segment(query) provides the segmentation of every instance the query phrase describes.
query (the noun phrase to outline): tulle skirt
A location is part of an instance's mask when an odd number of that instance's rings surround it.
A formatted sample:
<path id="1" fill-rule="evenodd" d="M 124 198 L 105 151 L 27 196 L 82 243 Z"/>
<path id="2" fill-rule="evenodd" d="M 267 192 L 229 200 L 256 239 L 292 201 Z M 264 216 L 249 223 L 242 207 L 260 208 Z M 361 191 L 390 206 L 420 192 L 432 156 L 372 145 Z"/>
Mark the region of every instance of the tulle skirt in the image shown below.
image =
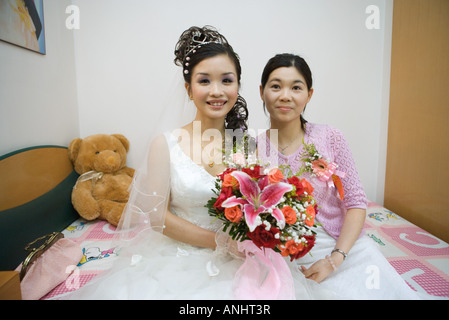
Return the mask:
<path id="1" fill-rule="evenodd" d="M 105 272 L 78 290 L 64 298 L 71 299 L 115 299 L 126 300 L 131 299 L 202 300 L 235 300 L 239 279 L 235 276 L 244 263 L 244 259 L 234 258 L 228 254 L 218 259 L 213 258 L 213 250 L 193 247 L 173 240 L 157 232 L 151 232 L 134 240 L 132 244 L 122 248 L 111 270 Z M 303 300 L 316 299 L 335 299 L 336 295 L 331 290 L 323 288 L 318 284 L 311 280 L 306 279 L 298 269 L 295 263 L 285 260 L 292 275 L 294 286 L 294 298 Z M 256 283 L 263 286 L 267 274 L 261 273 L 257 276 Z M 218 274 L 212 276 L 209 269 L 213 259 Z M 268 298 L 283 299 L 282 294 Z"/>
<path id="2" fill-rule="evenodd" d="M 337 293 L 340 298 L 345 299 L 378 299 L 382 300 L 417 299 L 432 299 L 437 298 L 425 294 L 419 293 L 410 288 L 404 280 L 390 264 L 375 245 L 372 240 L 365 236 L 361 236 L 355 243 L 344 262 L 340 265 L 337 271 L 329 275 L 326 279 L 321 282 L 321 286 Z M 303 265 L 308 268 L 316 261 L 324 258 L 335 248 L 336 240 L 329 235 L 322 227 L 316 228 L 317 234 L 317 240 L 309 255 L 307 255 L 297 261 L 298 265 Z"/>

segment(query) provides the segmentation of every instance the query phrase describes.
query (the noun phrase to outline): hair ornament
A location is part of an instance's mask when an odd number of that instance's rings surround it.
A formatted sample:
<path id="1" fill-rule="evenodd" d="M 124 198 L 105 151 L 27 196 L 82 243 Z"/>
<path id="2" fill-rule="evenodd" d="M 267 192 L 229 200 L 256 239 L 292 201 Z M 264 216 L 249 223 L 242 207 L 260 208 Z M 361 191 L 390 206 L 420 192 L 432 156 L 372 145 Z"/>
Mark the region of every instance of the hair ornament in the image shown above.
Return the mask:
<path id="1" fill-rule="evenodd" d="M 225 44 L 224 42 L 218 41 L 201 41 L 201 42 L 194 39 L 192 39 L 192 42 L 188 48 L 187 48 L 188 50 L 186 54 L 185 59 L 187 61 L 191 60 L 190 59 L 189 55 L 196 53 L 198 49 L 199 49 L 203 46 L 210 44 L 210 43 Z"/>
<path id="2" fill-rule="evenodd" d="M 185 75 L 189 74 L 189 70 L 188 70 L 191 66 L 190 60 L 192 55 L 205 46 L 211 43 L 222 44 L 220 45 L 229 46 L 226 38 L 217 31 L 214 27 L 210 26 L 199 27 L 193 26 L 183 32 L 175 48 L 175 58 L 174 63 L 182 67 Z"/>
<path id="3" fill-rule="evenodd" d="M 225 37 L 224 37 L 214 28 L 210 26 L 205 26 L 204 28 L 200 28 L 194 27 L 190 29 L 190 41 L 188 41 L 186 46 L 184 50 L 185 54 L 184 55 L 184 60 L 189 62 L 191 54 L 196 54 L 197 50 L 211 43 L 215 43 L 225 45 L 229 44 L 228 43 Z"/>

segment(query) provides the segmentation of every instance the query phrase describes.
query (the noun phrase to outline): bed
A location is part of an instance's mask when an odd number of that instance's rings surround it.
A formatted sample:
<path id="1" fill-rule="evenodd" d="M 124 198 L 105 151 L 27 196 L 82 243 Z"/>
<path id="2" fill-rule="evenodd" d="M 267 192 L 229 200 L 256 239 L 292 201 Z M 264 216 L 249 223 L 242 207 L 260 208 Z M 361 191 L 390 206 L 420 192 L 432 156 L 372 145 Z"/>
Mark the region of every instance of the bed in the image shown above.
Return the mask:
<path id="1" fill-rule="evenodd" d="M 389 210 L 371 201 L 368 208 L 365 228 L 366 236 L 373 240 L 387 259 L 413 290 L 436 296 L 449 298 L 449 244 L 407 221 Z M 111 246 L 111 241 L 115 228 L 103 220 L 90 222 L 79 218 L 63 231 L 66 237 L 71 239 L 79 244 L 83 251 L 84 255 L 77 268 L 77 274 L 69 277 L 66 283 L 62 283 L 42 299 L 57 299 L 64 296 L 64 294 L 82 286 L 104 270 L 111 263 L 117 255 L 115 248 Z"/>
<path id="2" fill-rule="evenodd" d="M 62 231 L 65 237 L 78 244 L 82 254 L 82 258 L 72 273 L 67 275 L 67 278 L 42 297 L 43 300 L 60 299 L 69 292 L 79 289 L 110 266 L 117 255 L 112 240 L 116 228 L 103 220 L 85 221 L 74 213 L 70 201 L 70 191 L 76 180 L 73 169 L 68 168 L 59 176 L 57 185 L 43 195 L 20 206 L 27 213 L 33 212 L 35 206 L 39 206 L 41 212 L 43 204 L 46 210 L 38 219 L 45 228 L 36 228 L 37 219 L 33 219 L 33 227 L 22 227 L 28 225 L 24 220 L 20 220 L 20 237 L 14 237 L 17 246 L 21 245 L 43 233 Z M 365 227 L 365 236 L 370 238 L 376 244 L 387 259 L 412 289 L 435 296 L 449 298 L 449 244 L 402 218 L 397 214 L 371 201 L 368 206 Z M 24 256 L 23 249 L 19 255 L 15 254 L 11 248 L 11 243 L 7 243 L 8 253 L 2 260 L 8 260 L 9 265 L 0 270 L 13 270 L 12 266 L 18 264 Z M 11 228 L 6 228 L 2 219 L 0 226 L 3 238 L 4 232 L 14 233 Z M 0 157 L 0 172 L 2 167 L 5 157 Z M 10 219 L 7 223 L 17 226 L 17 222 Z M 5 209 L 0 214 L 0 219 L 5 216 Z M 61 202 L 56 208 L 52 202 Z M 66 166 L 66 159 L 59 161 Z M 53 169 L 59 164 L 52 164 Z M 24 150 L 12 154 L 20 154 Z M 49 226 L 48 220 L 53 221 Z"/>

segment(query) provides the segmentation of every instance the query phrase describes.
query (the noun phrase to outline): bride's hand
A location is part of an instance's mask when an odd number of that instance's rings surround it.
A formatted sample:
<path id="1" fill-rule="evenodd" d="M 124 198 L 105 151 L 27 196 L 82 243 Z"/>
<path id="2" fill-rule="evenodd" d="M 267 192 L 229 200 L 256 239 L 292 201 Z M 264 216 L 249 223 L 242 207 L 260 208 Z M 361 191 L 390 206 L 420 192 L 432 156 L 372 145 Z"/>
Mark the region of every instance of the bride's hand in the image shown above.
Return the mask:
<path id="1" fill-rule="evenodd" d="M 239 251 L 238 246 L 238 241 L 234 240 L 226 233 L 222 231 L 217 231 L 215 236 L 216 248 L 215 250 L 217 254 L 224 254 L 229 253 L 233 258 L 238 259 L 242 259 L 246 258 L 244 253 Z"/>
<path id="2" fill-rule="evenodd" d="M 246 256 L 244 252 L 239 251 L 238 246 L 238 242 L 240 241 L 233 240 L 229 236 L 228 245 L 228 252 L 233 258 L 243 260 L 247 257 Z"/>

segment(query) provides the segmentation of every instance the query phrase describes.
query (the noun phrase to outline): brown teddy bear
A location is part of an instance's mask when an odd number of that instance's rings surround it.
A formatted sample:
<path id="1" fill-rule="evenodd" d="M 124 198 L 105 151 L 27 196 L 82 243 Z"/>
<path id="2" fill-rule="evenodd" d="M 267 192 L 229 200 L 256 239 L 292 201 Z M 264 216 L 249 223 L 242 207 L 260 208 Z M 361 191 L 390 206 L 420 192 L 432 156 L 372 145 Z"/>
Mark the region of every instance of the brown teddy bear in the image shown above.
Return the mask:
<path id="1" fill-rule="evenodd" d="M 68 148 L 68 152 L 69 158 L 73 164 L 75 170 L 80 176 L 72 192 L 72 204 L 81 217 L 87 220 L 93 220 L 98 218 L 107 221 L 112 225 L 117 226 L 121 217 L 124 208 L 129 198 L 129 187 L 132 181 L 135 170 L 126 166 L 127 157 L 127 153 L 129 149 L 129 142 L 127 138 L 120 134 L 114 134 L 110 135 L 102 134 L 90 135 L 84 139 L 78 138 L 72 140 Z"/>

